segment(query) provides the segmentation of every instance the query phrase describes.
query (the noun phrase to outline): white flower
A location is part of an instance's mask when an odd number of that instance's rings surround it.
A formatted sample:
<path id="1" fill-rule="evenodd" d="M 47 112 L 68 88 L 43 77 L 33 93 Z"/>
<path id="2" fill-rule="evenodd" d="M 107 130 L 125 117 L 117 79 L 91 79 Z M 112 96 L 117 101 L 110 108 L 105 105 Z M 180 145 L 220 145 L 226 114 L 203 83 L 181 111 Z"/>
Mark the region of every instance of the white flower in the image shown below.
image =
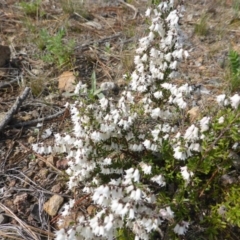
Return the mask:
<path id="1" fill-rule="evenodd" d="M 193 176 L 193 172 L 189 172 L 187 168 L 187 166 L 183 166 L 185 167 L 180 167 L 181 171 L 181 174 L 184 180 L 188 183 L 190 181 L 190 177 Z"/>
<path id="2" fill-rule="evenodd" d="M 231 106 L 236 109 L 238 108 L 240 101 L 240 96 L 237 94 L 234 95 L 234 96 L 230 98 L 231 102 Z"/>
<path id="3" fill-rule="evenodd" d="M 174 213 L 169 206 L 167 207 L 165 208 L 167 209 L 160 209 L 160 214 L 163 219 L 165 219 L 170 220 L 174 218 Z"/>
<path id="4" fill-rule="evenodd" d="M 142 162 L 139 164 L 142 169 L 142 170 L 144 173 L 145 174 L 151 174 L 151 172 L 152 166 L 150 165 L 145 164 L 147 163 Z"/>
<path id="5" fill-rule="evenodd" d="M 142 58 L 140 59 L 144 62 L 147 62 L 148 58 L 147 54 L 144 54 Z"/>
<path id="6" fill-rule="evenodd" d="M 153 32 L 151 31 L 150 30 L 148 37 L 150 42 L 152 42 L 153 41 L 155 36 Z"/>
<path id="7" fill-rule="evenodd" d="M 130 208 L 129 213 L 129 217 L 127 218 L 131 219 L 134 219 L 135 217 L 135 213 L 133 208 Z"/>
<path id="8" fill-rule="evenodd" d="M 140 189 L 136 189 L 138 190 L 133 190 L 131 193 L 130 198 L 136 201 L 137 201 L 141 200 L 142 192 Z"/>
<path id="9" fill-rule="evenodd" d="M 178 65 L 177 61 L 173 61 L 175 62 L 171 62 L 169 67 L 172 69 L 177 69 L 177 65 Z"/>
<path id="10" fill-rule="evenodd" d="M 154 119 L 156 119 L 161 116 L 161 112 L 160 108 L 156 108 L 154 109 L 153 109 L 151 113 L 151 117 Z"/>
<path id="11" fill-rule="evenodd" d="M 154 28 L 153 30 L 156 32 L 158 32 L 161 37 L 164 37 L 165 33 L 164 26 L 163 28 L 162 24 L 159 24 L 157 23 Z"/>
<path id="12" fill-rule="evenodd" d="M 186 131 L 185 136 L 184 134 L 184 139 L 188 140 L 189 141 L 194 141 L 199 139 L 199 138 L 198 134 L 199 130 L 194 124 L 190 126 Z"/>
<path id="13" fill-rule="evenodd" d="M 209 128 L 210 117 L 205 117 L 201 119 L 200 122 L 201 132 L 204 132 L 208 130 Z"/>
<path id="14" fill-rule="evenodd" d="M 188 59 L 189 55 L 188 51 L 184 51 L 184 55 L 186 59 L 187 57 Z"/>
<path id="15" fill-rule="evenodd" d="M 129 149 L 133 151 L 138 151 L 136 152 L 140 151 L 139 152 L 143 150 L 144 149 L 142 144 L 130 144 L 129 147 Z"/>
<path id="16" fill-rule="evenodd" d="M 182 222 L 176 225 L 173 230 L 174 230 L 175 233 L 179 235 L 184 235 L 187 231 L 188 226 L 189 228 L 189 223 L 185 221 L 182 221 Z"/>
<path id="17" fill-rule="evenodd" d="M 151 8 L 148 8 L 145 13 L 145 16 L 148 17 L 150 16 L 151 12 Z"/>
<path id="18" fill-rule="evenodd" d="M 178 146 L 173 149 L 174 151 L 174 155 L 175 159 L 180 160 L 185 160 L 187 157 L 187 155 L 184 151 L 183 153 L 183 149 L 179 146 Z"/>
<path id="19" fill-rule="evenodd" d="M 147 148 L 145 149 L 150 149 L 151 144 L 150 140 L 148 140 L 146 139 L 143 143 L 143 145 Z"/>
<path id="20" fill-rule="evenodd" d="M 201 147 L 199 143 L 191 143 L 189 147 L 189 150 L 199 152 L 201 151 Z"/>
<path id="21" fill-rule="evenodd" d="M 238 146 L 238 143 L 234 143 L 234 146 L 233 144 L 232 149 L 236 150 Z"/>
<path id="22" fill-rule="evenodd" d="M 226 95 L 224 94 L 220 95 L 219 94 L 216 98 L 217 101 L 219 105 L 224 105 L 224 101 L 226 97 Z"/>
<path id="23" fill-rule="evenodd" d="M 220 124 L 224 123 L 224 117 L 222 115 L 218 120 L 219 125 Z"/>
<path id="24" fill-rule="evenodd" d="M 135 170 L 133 174 L 134 182 L 139 182 L 140 178 L 140 174 L 138 169 L 135 169 Z"/>
<path id="25" fill-rule="evenodd" d="M 107 107 L 108 106 L 108 102 L 107 98 L 103 97 L 99 100 L 101 106 L 105 111 Z"/>
<path id="26" fill-rule="evenodd" d="M 159 99 L 163 97 L 162 91 L 158 91 L 153 94 L 156 99 Z"/>
<path id="27" fill-rule="evenodd" d="M 55 231 L 56 238 L 54 239 L 59 240 L 66 240 L 67 238 L 67 234 L 65 233 L 65 229 L 62 228 L 62 229 Z"/>
<path id="28" fill-rule="evenodd" d="M 153 177 L 152 176 L 151 181 L 155 182 L 159 185 L 161 186 L 165 186 L 166 185 L 165 178 L 161 175 L 157 175 Z"/>

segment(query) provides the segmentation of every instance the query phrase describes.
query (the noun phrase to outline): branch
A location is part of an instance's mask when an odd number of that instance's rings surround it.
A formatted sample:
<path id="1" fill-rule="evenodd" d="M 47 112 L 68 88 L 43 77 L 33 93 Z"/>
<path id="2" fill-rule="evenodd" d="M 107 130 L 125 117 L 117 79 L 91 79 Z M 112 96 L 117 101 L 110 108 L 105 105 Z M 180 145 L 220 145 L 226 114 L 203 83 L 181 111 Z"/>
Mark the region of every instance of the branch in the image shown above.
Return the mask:
<path id="1" fill-rule="evenodd" d="M 35 124 L 49 120 L 53 119 L 66 112 L 66 109 L 63 110 L 58 112 L 52 115 L 45 117 L 29 121 L 21 122 L 14 124 L 8 126 L 10 127 L 23 127 Z"/>
<path id="2" fill-rule="evenodd" d="M 22 103 L 27 97 L 30 91 L 30 88 L 28 87 L 26 87 L 21 95 L 17 98 L 15 102 L 11 108 L 5 115 L 3 119 L 0 123 L 0 133 L 9 122 L 12 118 L 14 114 L 15 114 Z"/>

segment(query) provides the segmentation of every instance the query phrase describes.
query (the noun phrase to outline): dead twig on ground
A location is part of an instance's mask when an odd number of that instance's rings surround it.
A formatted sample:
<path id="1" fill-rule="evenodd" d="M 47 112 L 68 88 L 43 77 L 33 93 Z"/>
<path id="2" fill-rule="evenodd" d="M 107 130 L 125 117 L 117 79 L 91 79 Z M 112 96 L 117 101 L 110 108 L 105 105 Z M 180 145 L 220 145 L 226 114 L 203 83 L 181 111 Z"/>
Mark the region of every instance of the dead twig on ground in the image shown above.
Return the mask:
<path id="1" fill-rule="evenodd" d="M 103 38 L 97 41 L 92 41 L 88 43 L 84 44 L 82 44 L 82 45 L 75 48 L 75 50 L 79 50 L 81 51 L 88 50 L 90 46 L 95 45 L 101 44 L 105 42 L 107 42 L 114 39 L 119 38 L 122 34 L 122 32 L 118 33 L 117 33 L 113 35 Z"/>
<path id="2" fill-rule="evenodd" d="M 0 84 L 0 88 L 4 88 L 8 86 L 11 86 L 13 83 L 18 82 L 18 79 L 16 78 L 14 79 L 13 80 L 1 83 Z"/>
<path id="3" fill-rule="evenodd" d="M 27 224 L 26 224 L 11 211 L 10 209 L 0 202 L 0 206 L 7 214 L 9 216 L 15 219 L 21 227 L 24 232 L 30 236 L 28 237 L 30 237 L 35 240 L 39 240 L 40 238 L 29 228 Z"/>
<path id="4" fill-rule="evenodd" d="M 134 11 L 134 15 L 132 19 L 135 19 L 139 12 L 137 8 L 136 8 L 132 5 L 127 3 L 122 0 L 118 0 L 119 2 L 126 6 L 130 8 Z"/>
<path id="5" fill-rule="evenodd" d="M 14 114 L 15 114 L 22 103 L 27 97 L 30 91 L 30 88 L 28 87 L 26 87 L 23 92 L 16 100 L 14 104 L 11 108 L 5 115 L 5 116 L 1 122 L 0 123 L 0 133 L 3 129 L 9 122 L 12 118 Z"/>
<path id="6" fill-rule="evenodd" d="M 58 169 L 49 162 L 43 157 L 39 154 L 30 149 L 20 142 L 18 142 L 21 146 L 27 150 L 32 152 L 45 163 L 46 163 L 46 165 L 52 168 L 61 175 L 67 176 L 66 173 L 65 173 L 62 171 Z"/>
<path id="7" fill-rule="evenodd" d="M 11 127 L 24 127 L 36 124 L 41 122 L 45 122 L 46 121 L 51 120 L 65 113 L 66 111 L 66 109 L 65 109 L 61 111 L 56 113 L 56 114 L 51 115 L 46 117 L 33 120 L 29 121 L 22 122 L 10 125 L 8 126 Z M 62 120 L 61 118 L 60 120 Z"/>

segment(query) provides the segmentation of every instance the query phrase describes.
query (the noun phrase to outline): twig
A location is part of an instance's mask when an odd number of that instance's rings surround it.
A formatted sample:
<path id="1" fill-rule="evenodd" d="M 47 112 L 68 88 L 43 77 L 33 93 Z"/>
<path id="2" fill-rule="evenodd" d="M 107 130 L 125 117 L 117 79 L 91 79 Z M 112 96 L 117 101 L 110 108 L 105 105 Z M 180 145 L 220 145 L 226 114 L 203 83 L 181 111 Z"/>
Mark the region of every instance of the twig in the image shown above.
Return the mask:
<path id="1" fill-rule="evenodd" d="M 23 127 L 35 124 L 53 119 L 64 113 L 65 113 L 66 109 L 63 110 L 57 113 L 46 117 L 33 120 L 29 121 L 23 122 L 18 123 L 9 125 L 8 127 Z"/>
<path id="2" fill-rule="evenodd" d="M 125 5 L 130 8 L 134 11 L 134 15 L 132 19 L 135 19 L 139 12 L 137 8 L 136 8 L 132 5 L 127 3 L 122 0 L 117 0 L 124 5 Z"/>
<path id="3" fill-rule="evenodd" d="M 39 158 L 44 162 L 46 163 L 46 165 L 50 166 L 52 168 L 60 174 L 66 176 L 67 176 L 65 173 L 58 169 L 49 162 L 43 157 L 39 154 L 30 149 L 20 142 L 18 142 L 21 146 L 27 150 L 32 152 Z"/>
<path id="4" fill-rule="evenodd" d="M 17 221 L 24 231 L 35 240 L 39 240 L 38 236 L 30 229 L 28 227 L 24 222 L 13 213 L 10 209 L 0 202 L 0 207 L 13 218 Z"/>
<path id="5" fill-rule="evenodd" d="M 0 230 L 0 238 L 2 236 L 6 238 L 4 239 L 9 239 L 18 240 L 22 240 L 22 238 L 14 237 L 16 236 L 11 236 L 8 234 L 7 234 Z"/>
<path id="6" fill-rule="evenodd" d="M 48 231 L 43 230 L 29 225 L 27 225 L 29 228 L 35 231 L 40 233 L 41 234 L 45 236 L 48 236 L 54 238 L 54 234 Z"/>
<path id="7" fill-rule="evenodd" d="M 88 50 L 89 46 L 97 44 L 101 44 L 108 41 L 113 39 L 118 38 L 122 35 L 121 31 L 120 33 L 115 34 L 104 38 L 97 41 L 92 41 L 88 43 L 84 44 L 82 44 L 82 45 L 75 48 L 77 50 L 82 50 L 80 51 L 87 50 Z"/>
<path id="8" fill-rule="evenodd" d="M 10 86 L 14 83 L 18 81 L 18 79 L 16 78 L 12 80 L 7 82 L 0 83 L 0 88 L 2 88 L 6 87 L 10 85 Z"/>
<path id="9" fill-rule="evenodd" d="M 2 131 L 3 129 L 9 122 L 13 116 L 15 114 L 22 103 L 27 97 L 30 91 L 30 88 L 28 87 L 26 87 L 21 95 L 17 98 L 15 102 L 11 108 L 6 114 L 4 118 L 0 123 L 0 131 L 1 133 L 1 129 Z"/>
<path id="10" fill-rule="evenodd" d="M 213 173 L 212 175 L 204 187 L 201 191 L 199 195 L 199 197 L 202 197 L 206 189 L 209 184 L 213 179 L 217 173 L 218 171 L 218 169 L 216 169 Z"/>

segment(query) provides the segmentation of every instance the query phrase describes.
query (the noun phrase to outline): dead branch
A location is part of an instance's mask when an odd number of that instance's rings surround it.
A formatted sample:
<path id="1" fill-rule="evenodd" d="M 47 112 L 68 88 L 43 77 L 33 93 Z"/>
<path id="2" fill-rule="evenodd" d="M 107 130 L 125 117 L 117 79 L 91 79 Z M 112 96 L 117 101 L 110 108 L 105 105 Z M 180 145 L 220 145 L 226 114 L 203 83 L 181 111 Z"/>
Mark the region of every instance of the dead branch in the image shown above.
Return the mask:
<path id="1" fill-rule="evenodd" d="M 17 98 L 15 102 L 11 108 L 5 115 L 5 116 L 1 122 L 0 123 L 0 133 L 3 129 L 9 122 L 12 118 L 14 114 L 15 114 L 22 103 L 27 97 L 30 91 L 30 88 L 28 87 L 26 87 L 21 95 Z"/>
<path id="2" fill-rule="evenodd" d="M 32 237 L 32 239 L 37 240 L 39 240 L 39 238 L 24 222 L 13 213 L 10 209 L 0 202 L 0 206 L 8 215 L 9 216 L 15 219 L 28 235 Z"/>
<path id="3" fill-rule="evenodd" d="M 39 123 L 46 121 L 51 120 L 65 113 L 66 111 L 66 109 L 63 110 L 58 112 L 58 113 L 42 118 L 36 119 L 29 121 L 21 122 L 14 124 L 9 125 L 9 127 L 23 127 Z"/>
<path id="4" fill-rule="evenodd" d="M 130 8 L 134 11 L 134 15 L 132 19 L 135 19 L 139 12 L 137 8 L 136 8 L 132 5 L 127 3 L 122 0 L 117 0 L 124 5 L 125 5 Z"/>
<path id="5" fill-rule="evenodd" d="M 84 44 L 80 45 L 82 46 L 78 46 L 74 49 L 83 51 L 85 50 L 88 50 L 90 46 L 91 46 L 95 44 L 101 44 L 105 42 L 107 42 L 114 39 L 118 38 L 123 34 L 120 32 L 118 33 L 117 33 L 113 35 L 106 37 L 97 41 L 92 41 L 88 43 Z"/>
<path id="6" fill-rule="evenodd" d="M 18 79 L 16 78 L 12 80 L 7 82 L 0 83 L 0 88 L 4 88 L 5 87 L 10 86 L 14 83 L 18 81 Z"/>

